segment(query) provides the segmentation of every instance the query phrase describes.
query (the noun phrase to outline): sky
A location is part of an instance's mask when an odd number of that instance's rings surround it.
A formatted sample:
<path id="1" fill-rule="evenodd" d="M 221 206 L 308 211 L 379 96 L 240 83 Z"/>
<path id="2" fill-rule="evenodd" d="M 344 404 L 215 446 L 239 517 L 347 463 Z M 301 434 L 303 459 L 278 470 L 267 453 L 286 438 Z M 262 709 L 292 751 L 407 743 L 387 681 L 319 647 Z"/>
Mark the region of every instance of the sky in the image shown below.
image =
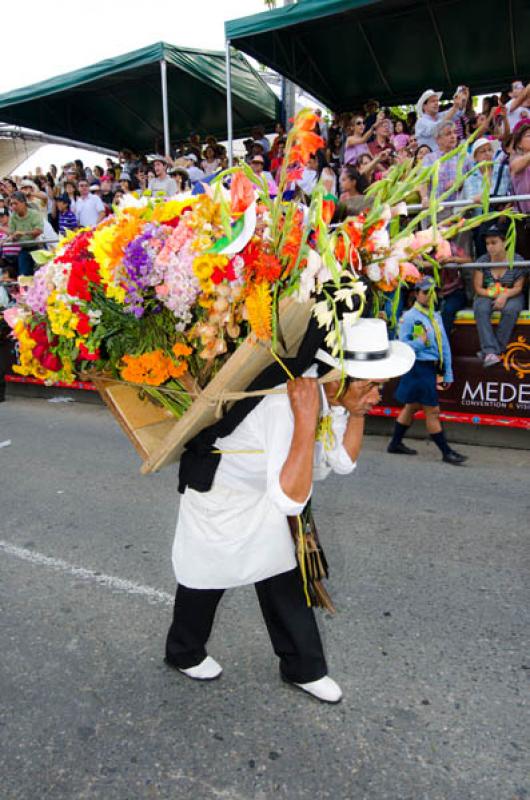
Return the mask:
<path id="1" fill-rule="evenodd" d="M 224 49 L 224 21 L 267 10 L 263 0 L 150 0 L 90 0 L 79 5 L 69 0 L 26 0 L 22 3 L 6 2 L 2 4 L 2 60 L 4 67 L 0 72 L 0 93 L 8 91 L 161 41 L 180 46 L 219 50 Z M 17 174 L 34 169 L 37 165 L 47 168 L 50 163 L 61 164 L 72 158 L 73 149 L 48 144 L 17 169 Z M 100 163 L 103 156 L 75 153 L 89 165 Z"/>

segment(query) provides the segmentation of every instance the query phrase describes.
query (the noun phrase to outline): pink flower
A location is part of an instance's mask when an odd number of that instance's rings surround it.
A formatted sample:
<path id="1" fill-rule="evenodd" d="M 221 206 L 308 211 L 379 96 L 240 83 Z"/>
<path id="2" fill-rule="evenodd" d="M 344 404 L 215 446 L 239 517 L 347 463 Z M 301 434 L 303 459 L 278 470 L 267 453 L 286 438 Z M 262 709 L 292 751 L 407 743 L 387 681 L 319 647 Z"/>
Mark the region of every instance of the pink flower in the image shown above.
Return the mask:
<path id="1" fill-rule="evenodd" d="M 3 315 L 4 319 L 11 329 L 14 328 L 19 319 L 20 313 L 20 308 L 13 306 L 4 310 Z"/>
<path id="2" fill-rule="evenodd" d="M 422 277 L 419 271 L 411 262 L 402 262 L 400 265 L 400 275 L 403 280 L 410 283 L 415 283 Z"/>
<path id="3" fill-rule="evenodd" d="M 443 239 L 439 239 L 437 243 L 437 248 L 435 253 L 435 257 L 438 261 L 450 259 L 451 255 L 451 247 L 449 241 Z"/>

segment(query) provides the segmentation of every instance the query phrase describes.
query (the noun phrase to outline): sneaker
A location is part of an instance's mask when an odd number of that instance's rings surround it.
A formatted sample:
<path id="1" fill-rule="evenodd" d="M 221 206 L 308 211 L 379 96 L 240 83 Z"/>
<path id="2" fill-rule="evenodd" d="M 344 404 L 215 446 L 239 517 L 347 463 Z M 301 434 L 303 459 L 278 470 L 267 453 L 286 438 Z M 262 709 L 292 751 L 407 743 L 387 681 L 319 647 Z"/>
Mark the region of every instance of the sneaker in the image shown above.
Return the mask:
<path id="1" fill-rule="evenodd" d="M 443 462 L 452 464 L 453 465 L 461 465 L 468 460 L 468 457 L 461 454 L 451 449 L 449 452 L 443 455 Z"/>
<path id="2" fill-rule="evenodd" d="M 286 682 L 310 695 L 319 701 L 331 704 L 339 703 L 342 698 L 342 691 L 336 682 L 327 675 L 318 680 L 306 683 L 296 683 L 288 680 L 282 675 L 282 679 Z"/>
<path id="3" fill-rule="evenodd" d="M 493 366 L 499 363 L 502 359 L 497 354 L 489 353 L 484 356 L 483 362 L 483 366 L 486 368 Z"/>
<path id="4" fill-rule="evenodd" d="M 417 450 L 410 448 L 401 442 L 397 444 L 390 443 L 387 447 L 387 452 L 390 453 L 408 455 L 417 455 Z"/>
<path id="5" fill-rule="evenodd" d="M 222 668 L 211 656 L 207 656 L 204 660 L 197 665 L 187 668 L 181 668 L 173 664 L 166 659 L 166 663 L 173 667 L 191 679 L 205 681 L 209 681 L 217 679 L 222 673 Z"/>

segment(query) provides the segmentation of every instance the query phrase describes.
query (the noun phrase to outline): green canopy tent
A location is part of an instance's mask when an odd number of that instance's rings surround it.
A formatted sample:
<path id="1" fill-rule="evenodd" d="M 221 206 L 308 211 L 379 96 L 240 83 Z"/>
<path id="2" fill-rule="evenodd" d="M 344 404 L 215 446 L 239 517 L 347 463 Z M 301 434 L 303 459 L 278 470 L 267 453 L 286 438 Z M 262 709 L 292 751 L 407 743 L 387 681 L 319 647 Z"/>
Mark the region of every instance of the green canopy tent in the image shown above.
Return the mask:
<path id="1" fill-rule="evenodd" d="M 31 129 L 70 138 L 84 144 L 114 149 L 125 147 L 144 153 L 164 149 L 168 153 L 170 143 L 187 138 L 192 131 L 225 139 L 227 130 L 226 103 L 227 77 L 225 53 L 177 47 L 160 42 L 145 48 L 92 65 L 76 71 L 0 95 L 0 120 Z M 237 136 L 247 135 L 256 124 L 272 127 L 279 114 L 279 100 L 241 53 L 232 51 L 230 71 L 234 129 Z"/>
<path id="2" fill-rule="evenodd" d="M 443 90 L 450 98 L 459 84 L 469 85 L 474 94 L 507 88 L 513 78 L 530 75 L 530 2 L 526 0 L 300 0 L 296 4 L 225 23 L 226 41 L 285 76 L 335 111 L 352 110 L 371 96 L 386 104 L 415 102 L 423 89 Z"/>

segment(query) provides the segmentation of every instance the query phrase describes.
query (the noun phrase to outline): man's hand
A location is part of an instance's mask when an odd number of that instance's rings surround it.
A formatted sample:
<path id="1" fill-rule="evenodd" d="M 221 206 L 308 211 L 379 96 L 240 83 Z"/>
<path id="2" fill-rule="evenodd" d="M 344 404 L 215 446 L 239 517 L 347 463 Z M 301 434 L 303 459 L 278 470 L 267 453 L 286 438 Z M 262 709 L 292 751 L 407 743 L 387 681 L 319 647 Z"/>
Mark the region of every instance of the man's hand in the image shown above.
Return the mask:
<path id="1" fill-rule="evenodd" d="M 287 391 L 293 414 L 295 421 L 295 425 L 307 428 L 309 430 L 316 430 L 317 421 L 320 410 L 320 395 L 318 383 L 315 378 L 297 378 L 287 382 Z"/>

